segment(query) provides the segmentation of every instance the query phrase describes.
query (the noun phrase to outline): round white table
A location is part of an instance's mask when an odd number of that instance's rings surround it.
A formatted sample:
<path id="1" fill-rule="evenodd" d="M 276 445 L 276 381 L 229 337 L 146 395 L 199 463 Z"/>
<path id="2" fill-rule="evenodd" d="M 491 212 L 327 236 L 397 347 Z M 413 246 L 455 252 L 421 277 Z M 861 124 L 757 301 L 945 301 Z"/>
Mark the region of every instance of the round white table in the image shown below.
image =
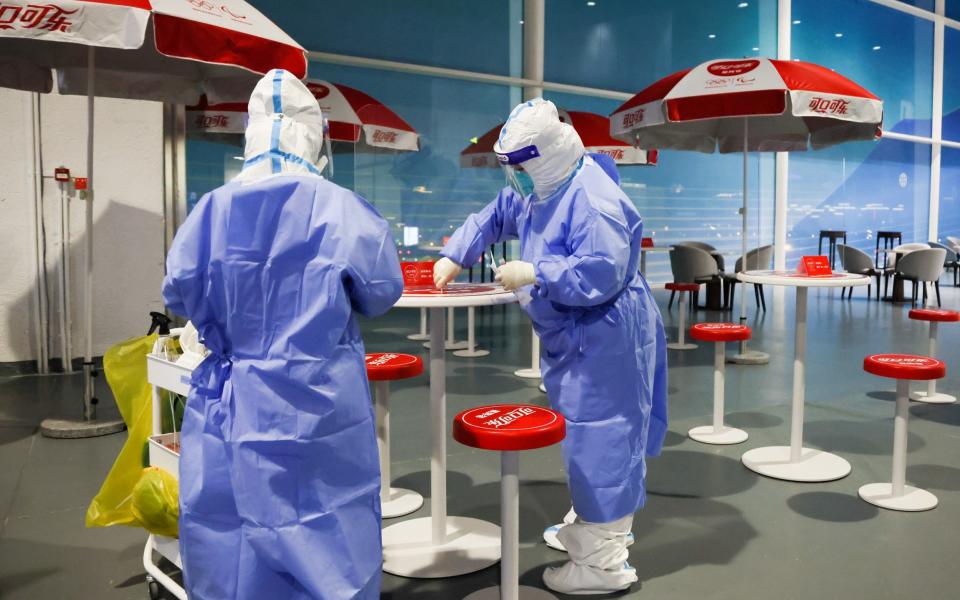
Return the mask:
<path id="1" fill-rule="evenodd" d="M 454 307 L 476 307 L 511 303 L 516 301 L 516 296 L 498 286 L 454 283 L 442 292 L 427 287 L 405 291 L 394 307 L 405 308 L 427 308 L 429 313 L 430 353 L 430 426 L 432 441 L 431 474 L 431 516 L 403 521 L 385 528 L 382 533 L 383 547 L 383 570 L 394 575 L 418 578 L 443 578 L 479 571 L 496 563 L 500 558 L 500 527 L 492 523 L 469 517 L 447 517 L 446 466 L 447 419 L 445 386 L 446 382 L 444 341 L 446 309 Z"/>
<path id="2" fill-rule="evenodd" d="M 646 257 L 647 253 L 669 253 L 673 246 L 665 246 L 657 247 L 650 246 L 646 247 L 641 247 L 640 272 L 646 277 Z"/>
<path id="3" fill-rule="evenodd" d="M 845 287 L 864 286 L 870 283 L 870 277 L 845 273 L 811 277 L 783 271 L 759 270 L 740 273 L 738 277 L 742 282 L 796 288 L 795 347 L 792 396 L 791 441 L 790 446 L 775 446 L 756 448 L 745 453 L 741 459 L 746 467 L 762 475 L 783 480 L 802 482 L 821 482 L 844 478 L 851 470 L 850 464 L 843 458 L 827 452 L 803 447 L 807 302 L 807 287 Z"/>

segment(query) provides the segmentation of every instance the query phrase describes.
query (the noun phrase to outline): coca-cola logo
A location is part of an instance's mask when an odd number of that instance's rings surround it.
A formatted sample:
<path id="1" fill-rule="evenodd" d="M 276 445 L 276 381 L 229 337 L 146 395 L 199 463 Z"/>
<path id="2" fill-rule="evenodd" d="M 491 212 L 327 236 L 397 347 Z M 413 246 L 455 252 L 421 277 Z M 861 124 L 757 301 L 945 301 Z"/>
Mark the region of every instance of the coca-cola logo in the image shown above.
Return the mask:
<path id="1" fill-rule="evenodd" d="M 379 355 L 367 355 L 365 358 L 367 366 L 372 366 L 374 367 L 386 365 L 401 357 L 399 355 L 391 353 L 386 353 Z"/>
<path id="2" fill-rule="evenodd" d="M 194 123 L 196 128 L 204 129 L 226 128 L 229 124 L 229 117 L 222 114 L 207 115 L 202 114 L 197 116 Z"/>
<path id="3" fill-rule="evenodd" d="M 704 330 L 736 330 L 741 328 L 741 326 L 736 324 L 730 323 L 710 323 L 706 324 L 700 324 L 696 325 L 696 328 Z"/>
<path id="4" fill-rule="evenodd" d="M 750 72 L 759 66 L 760 60 L 752 60 L 730 61 L 723 61 L 710 64 L 707 68 L 708 72 L 713 75 L 723 77 L 727 77 L 738 76 Z"/>
<path id="5" fill-rule="evenodd" d="M 624 127 L 630 127 L 642 123 L 644 117 L 645 109 L 641 108 L 624 115 L 623 119 L 623 123 Z"/>
<path id="6" fill-rule="evenodd" d="M 380 143 L 396 143 L 397 139 L 397 132 L 391 131 L 386 131 L 378 129 L 374 131 L 372 136 L 373 142 Z"/>
<path id="7" fill-rule="evenodd" d="M 55 4 L 37 4 L 17 5 L 0 2 L 0 30 L 7 30 L 18 29 L 23 30 L 34 29 L 51 31 L 68 32 L 73 22 L 68 18 L 81 9 L 67 10 Z"/>
<path id="8" fill-rule="evenodd" d="M 936 361 L 930 358 L 924 357 L 906 356 L 884 355 L 874 357 L 874 360 L 879 363 L 896 365 L 913 366 L 923 366 L 936 364 Z"/>
<path id="9" fill-rule="evenodd" d="M 330 94 L 331 90 L 328 86 L 321 84 L 307 82 L 306 86 L 311 92 L 317 100 L 321 100 Z"/>
<path id="10" fill-rule="evenodd" d="M 525 407 L 519 407 L 507 413 L 484 422 L 485 425 L 497 429 L 511 424 L 518 420 L 536 413 L 536 412 L 533 408 Z"/>
<path id="11" fill-rule="evenodd" d="M 604 155 L 609 156 L 616 160 L 621 160 L 624 156 L 624 150 L 620 149 L 601 149 L 596 153 Z"/>
<path id="12" fill-rule="evenodd" d="M 850 101 L 845 99 L 827 99 L 819 97 L 814 97 L 809 101 L 808 108 L 813 112 L 823 114 L 846 115 L 849 107 Z"/>

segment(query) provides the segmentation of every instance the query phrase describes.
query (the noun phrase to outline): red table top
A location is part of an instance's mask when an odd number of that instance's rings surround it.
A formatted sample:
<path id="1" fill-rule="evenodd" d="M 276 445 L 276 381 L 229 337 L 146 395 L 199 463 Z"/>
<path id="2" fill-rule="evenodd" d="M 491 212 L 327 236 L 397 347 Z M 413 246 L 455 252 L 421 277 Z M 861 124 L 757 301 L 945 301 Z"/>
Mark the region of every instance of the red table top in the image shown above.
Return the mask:
<path id="1" fill-rule="evenodd" d="M 944 377 L 946 373 L 945 364 L 939 360 L 924 356 L 900 354 L 878 354 L 864 357 L 864 370 L 872 374 L 889 378 L 909 380 L 923 380 L 938 379 Z"/>
<path id="2" fill-rule="evenodd" d="M 560 442 L 565 436 L 565 421 L 562 415 L 549 409 L 533 405 L 513 404 L 504 404 L 474 408 L 460 413 L 454 418 L 453 435 L 454 439 L 468 446 L 489 450 L 510 451 L 534 449 L 549 446 Z"/>
<path id="3" fill-rule="evenodd" d="M 367 353 L 365 359 L 368 379 L 372 381 L 398 380 L 417 376 L 423 372 L 423 362 L 419 356 L 395 353 Z"/>
<path id="4" fill-rule="evenodd" d="M 404 286 L 403 295 L 432 296 L 449 296 L 472 295 L 479 295 L 495 293 L 499 293 L 503 291 L 498 285 L 487 284 L 452 283 L 442 290 L 438 290 L 432 285 L 424 285 Z"/>

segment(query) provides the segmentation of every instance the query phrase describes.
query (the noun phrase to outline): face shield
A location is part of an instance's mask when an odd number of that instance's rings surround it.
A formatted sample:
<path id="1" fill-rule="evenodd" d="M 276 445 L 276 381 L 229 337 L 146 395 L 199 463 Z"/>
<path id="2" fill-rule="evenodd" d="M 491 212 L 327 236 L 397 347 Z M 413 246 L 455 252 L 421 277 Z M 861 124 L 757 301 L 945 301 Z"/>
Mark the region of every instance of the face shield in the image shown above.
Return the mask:
<path id="1" fill-rule="evenodd" d="M 530 159 L 535 158 L 540 156 L 540 152 L 535 145 L 530 145 L 508 153 L 497 153 L 497 157 L 504 172 L 507 183 L 519 194 L 524 197 L 533 193 L 534 189 L 534 181 L 526 171 L 521 164 Z"/>

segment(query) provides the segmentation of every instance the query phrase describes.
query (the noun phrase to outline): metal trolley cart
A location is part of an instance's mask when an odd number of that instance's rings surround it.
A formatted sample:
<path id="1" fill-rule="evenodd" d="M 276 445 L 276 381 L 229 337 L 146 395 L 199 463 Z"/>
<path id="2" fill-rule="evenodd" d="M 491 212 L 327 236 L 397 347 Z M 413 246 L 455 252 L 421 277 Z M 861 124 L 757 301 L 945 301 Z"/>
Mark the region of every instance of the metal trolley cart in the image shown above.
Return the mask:
<path id="1" fill-rule="evenodd" d="M 164 358 L 164 349 L 168 339 L 178 337 L 183 329 L 172 329 L 168 337 L 161 336 L 155 344 L 152 353 L 147 356 L 147 378 L 152 387 L 152 434 L 148 441 L 150 465 L 166 470 L 175 478 L 178 478 L 179 454 L 179 432 L 162 434 L 161 423 L 161 411 L 166 403 L 164 399 L 164 390 L 185 396 L 189 393 L 190 387 L 191 369 L 176 364 Z M 143 555 L 143 564 L 146 571 L 150 598 L 154 600 L 159 599 L 161 586 L 180 600 L 187 600 L 187 595 L 183 587 L 160 569 L 158 563 L 154 561 L 154 551 L 182 569 L 178 539 L 158 535 L 150 534 L 145 545 Z"/>

